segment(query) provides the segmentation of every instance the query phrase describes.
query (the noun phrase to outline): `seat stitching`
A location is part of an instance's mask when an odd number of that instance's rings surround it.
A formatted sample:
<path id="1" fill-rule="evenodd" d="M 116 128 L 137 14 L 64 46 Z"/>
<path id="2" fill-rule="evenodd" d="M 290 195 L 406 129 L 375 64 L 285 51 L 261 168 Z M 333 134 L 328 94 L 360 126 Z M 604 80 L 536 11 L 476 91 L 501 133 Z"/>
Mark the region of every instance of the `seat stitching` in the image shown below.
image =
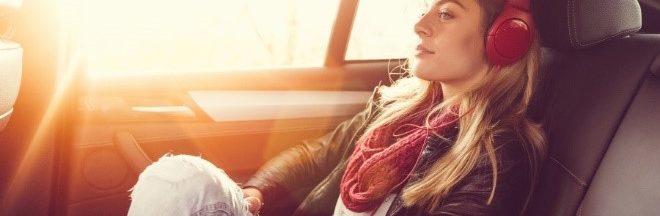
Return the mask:
<path id="1" fill-rule="evenodd" d="M 617 37 L 624 35 L 630 34 L 635 32 L 639 31 L 640 28 L 638 27 L 632 27 L 634 28 L 627 29 L 612 35 L 596 40 L 584 43 L 580 42 L 578 42 L 580 46 L 585 47 L 587 47 L 604 41 Z"/>
<path id="2" fill-rule="evenodd" d="M 581 186 L 585 187 L 588 185 L 584 182 L 586 181 L 581 180 L 578 176 L 573 173 L 565 166 L 556 159 L 554 157 L 550 156 L 549 159 L 554 162 L 562 168 L 562 169 L 573 177 L 575 181 L 581 185 Z"/>
<path id="3" fill-rule="evenodd" d="M 568 30 L 567 28 L 569 35 L 569 41 L 572 47 L 575 44 L 574 39 L 573 28 L 574 30 L 572 15 L 573 17 L 572 8 L 572 0 L 569 0 L 567 3 L 567 14 Z"/>

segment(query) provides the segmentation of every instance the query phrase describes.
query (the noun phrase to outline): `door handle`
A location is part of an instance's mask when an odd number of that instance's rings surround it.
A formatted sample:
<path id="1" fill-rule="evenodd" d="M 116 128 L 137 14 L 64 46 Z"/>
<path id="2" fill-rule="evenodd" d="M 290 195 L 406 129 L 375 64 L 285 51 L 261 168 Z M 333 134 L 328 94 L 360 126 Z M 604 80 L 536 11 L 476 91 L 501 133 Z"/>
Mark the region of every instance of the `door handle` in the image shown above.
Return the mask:
<path id="1" fill-rule="evenodd" d="M 134 172 L 138 175 L 148 166 L 153 162 L 148 156 L 142 149 L 134 137 L 130 132 L 122 131 L 115 134 L 114 139 L 114 143 L 119 152 L 125 159 Z"/>
<path id="2" fill-rule="evenodd" d="M 194 111 L 187 106 L 183 105 L 178 106 L 174 105 L 170 106 L 169 104 L 165 106 L 132 106 L 130 111 L 151 115 L 160 115 L 172 117 L 184 117 L 193 118 L 196 116 Z"/>

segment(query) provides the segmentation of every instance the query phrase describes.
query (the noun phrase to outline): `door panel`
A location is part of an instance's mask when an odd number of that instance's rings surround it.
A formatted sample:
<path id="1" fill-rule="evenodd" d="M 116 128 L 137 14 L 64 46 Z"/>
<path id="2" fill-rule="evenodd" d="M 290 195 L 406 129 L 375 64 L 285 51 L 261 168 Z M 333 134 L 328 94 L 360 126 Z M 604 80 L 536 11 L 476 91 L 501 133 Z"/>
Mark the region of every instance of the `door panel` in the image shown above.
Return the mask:
<path id="1" fill-rule="evenodd" d="M 291 91 L 273 90 L 249 91 L 205 90 L 187 91 L 183 93 L 170 92 L 152 95 L 141 92 L 126 95 L 111 91 L 80 96 L 78 109 L 81 114 L 75 124 L 69 170 L 67 202 L 67 215 L 124 215 L 130 204 L 129 191 L 146 165 L 168 153 L 198 155 L 226 171 L 236 182 L 244 182 L 264 163 L 282 151 L 298 144 L 303 140 L 320 137 L 332 130 L 340 123 L 365 108 L 365 104 L 371 95 L 373 86 L 369 86 L 360 91 Z"/>
<path id="2" fill-rule="evenodd" d="M 119 214 L 124 214 L 130 202 L 128 198 L 129 190 L 136 181 L 139 171 L 132 168 L 130 159 L 121 152 L 113 141 L 113 134 L 124 132 L 131 133 L 150 161 L 154 161 L 167 153 L 198 155 L 226 171 L 236 182 L 243 182 L 265 162 L 280 152 L 301 142 L 301 140 L 319 137 L 331 130 L 342 120 L 351 116 L 341 116 L 329 118 L 299 119 L 243 122 L 205 123 L 191 123 L 171 124 L 165 123 L 108 125 L 104 126 L 92 126 L 77 129 L 80 135 L 76 139 L 71 160 L 72 164 L 69 186 L 69 215 L 90 215 L 91 207 L 102 212 L 117 208 Z"/>

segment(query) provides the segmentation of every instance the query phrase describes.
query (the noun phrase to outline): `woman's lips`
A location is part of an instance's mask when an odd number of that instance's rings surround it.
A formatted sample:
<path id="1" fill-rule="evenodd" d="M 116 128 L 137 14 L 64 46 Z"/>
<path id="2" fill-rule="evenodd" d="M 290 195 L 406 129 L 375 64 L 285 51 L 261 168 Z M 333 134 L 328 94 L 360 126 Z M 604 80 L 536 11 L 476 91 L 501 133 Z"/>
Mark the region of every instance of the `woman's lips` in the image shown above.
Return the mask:
<path id="1" fill-rule="evenodd" d="M 415 55 L 417 57 L 421 57 L 427 55 L 431 55 L 435 53 L 436 52 L 430 51 L 430 50 L 426 48 L 421 45 L 418 45 L 416 49 L 417 51 Z"/>

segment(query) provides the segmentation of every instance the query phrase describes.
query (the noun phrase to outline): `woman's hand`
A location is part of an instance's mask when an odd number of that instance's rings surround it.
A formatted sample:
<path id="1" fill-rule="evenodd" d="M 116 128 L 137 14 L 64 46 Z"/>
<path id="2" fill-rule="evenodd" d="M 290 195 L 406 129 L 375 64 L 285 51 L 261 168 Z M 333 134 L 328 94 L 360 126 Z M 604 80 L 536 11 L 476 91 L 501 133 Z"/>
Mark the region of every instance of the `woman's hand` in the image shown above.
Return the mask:
<path id="1" fill-rule="evenodd" d="M 242 189 L 244 197 L 244 199 L 249 205 L 249 211 L 254 215 L 258 215 L 258 214 L 262 207 L 263 203 L 263 196 L 260 191 L 255 188 L 246 188 Z"/>

